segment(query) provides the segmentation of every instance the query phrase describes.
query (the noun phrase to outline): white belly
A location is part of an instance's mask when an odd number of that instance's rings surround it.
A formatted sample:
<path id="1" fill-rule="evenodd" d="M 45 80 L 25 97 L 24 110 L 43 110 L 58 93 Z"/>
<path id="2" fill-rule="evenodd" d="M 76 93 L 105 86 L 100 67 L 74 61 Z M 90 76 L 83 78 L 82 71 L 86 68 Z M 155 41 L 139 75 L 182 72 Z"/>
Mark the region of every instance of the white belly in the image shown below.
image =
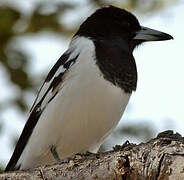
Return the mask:
<path id="1" fill-rule="evenodd" d="M 40 117 L 34 130 L 17 164 L 21 163 L 21 169 L 24 169 L 41 165 L 56 163 L 50 151 L 50 147 L 54 145 L 61 159 L 70 156 L 75 153 L 88 151 L 92 152 L 96 152 L 105 139 L 116 126 L 120 119 L 129 100 L 130 94 L 124 92 L 123 90 L 104 79 L 98 68 L 97 68 L 93 59 L 84 59 L 81 57 L 86 57 L 87 55 L 81 53 L 79 62 L 67 75 L 60 91 L 56 96 L 48 105 Z"/>

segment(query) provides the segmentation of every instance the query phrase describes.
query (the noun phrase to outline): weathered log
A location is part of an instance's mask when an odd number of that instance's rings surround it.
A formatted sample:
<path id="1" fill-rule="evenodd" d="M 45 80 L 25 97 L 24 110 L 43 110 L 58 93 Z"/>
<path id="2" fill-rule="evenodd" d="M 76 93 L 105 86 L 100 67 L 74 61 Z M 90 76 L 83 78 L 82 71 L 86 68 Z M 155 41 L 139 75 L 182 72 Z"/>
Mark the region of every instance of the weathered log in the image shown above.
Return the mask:
<path id="1" fill-rule="evenodd" d="M 121 146 L 117 146 L 111 151 L 97 154 L 77 155 L 73 158 L 67 163 L 56 164 L 51 166 L 45 166 L 32 169 L 25 171 L 18 171 L 0 174 L 0 180 L 11 179 L 32 179 L 36 180 L 47 179 L 60 179 L 64 180 L 73 179 L 91 179 L 110 180 L 114 179 L 133 180 L 169 180 L 167 179 L 176 180 L 184 180 L 184 138 L 177 133 L 175 134 L 171 131 L 166 131 L 161 133 L 155 138 L 146 143 L 142 143 L 138 145 L 132 144 L 128 142 Z"/>

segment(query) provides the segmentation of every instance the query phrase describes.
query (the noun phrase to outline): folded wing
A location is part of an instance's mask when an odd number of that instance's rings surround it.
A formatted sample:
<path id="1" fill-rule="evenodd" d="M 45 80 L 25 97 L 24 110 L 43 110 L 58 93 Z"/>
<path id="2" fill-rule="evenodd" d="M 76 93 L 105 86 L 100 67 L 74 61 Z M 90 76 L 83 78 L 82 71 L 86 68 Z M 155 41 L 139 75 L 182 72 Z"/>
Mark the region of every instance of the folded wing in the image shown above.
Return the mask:
<path id="1" fill-rule="evenodd" d="M 21 167 L 17 163 L 29 139 L 31 135 L 33 130 L 37 123 L 41 114 L 44 110 L 46 108 L 47 104 L 51 102 L 54 98 L 60 89 L 65 75 L 66 75 L 70 68 L 75 62 L 78 56 L 79 55 L 75 55 L 75 58 L 72 54 L 72 51 L 66 51 L 59 59 L 53 67 L 47 76 L 44 82 L 39 91 L 36 99 L 30 111 L 30 115 L 26 123 L 19 139 L 16 146 L 12 156 L 6 168 L 5 167 L 5 172 L 8 171 L 18 170 Z"/>

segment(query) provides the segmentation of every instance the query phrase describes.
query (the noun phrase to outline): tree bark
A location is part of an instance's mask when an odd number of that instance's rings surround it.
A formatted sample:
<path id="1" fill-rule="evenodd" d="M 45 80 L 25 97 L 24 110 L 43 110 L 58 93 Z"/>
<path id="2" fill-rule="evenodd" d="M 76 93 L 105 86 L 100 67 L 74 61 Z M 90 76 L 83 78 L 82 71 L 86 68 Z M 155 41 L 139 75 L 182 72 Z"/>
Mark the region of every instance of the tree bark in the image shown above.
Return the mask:
<path id="1" fill-rule="evenodd" d="M 67 163 L 56 164 L 51 166 L 45 166 L 32 169 L 25 171 L 17 171 L 6 173 L 0 175 L 0 180 L 11 179 L 41 180 L 52 179 L 56 180 L 81 179 L 89 180 L 93 179 L 108 180 L 118 179 L 127 180 L 180 180 L 184 179 L 184 138 L 177 133 L 173 135 L 173 131 L 166 131 L 161 133 L 155 138 L 146 143 L 142 143 L 138 145 L 132 144 L 127 141 L 124 145 L 115 147 L 114 150 L 108 152 L 96 154 L 77 155 L 73 158 Z"/>

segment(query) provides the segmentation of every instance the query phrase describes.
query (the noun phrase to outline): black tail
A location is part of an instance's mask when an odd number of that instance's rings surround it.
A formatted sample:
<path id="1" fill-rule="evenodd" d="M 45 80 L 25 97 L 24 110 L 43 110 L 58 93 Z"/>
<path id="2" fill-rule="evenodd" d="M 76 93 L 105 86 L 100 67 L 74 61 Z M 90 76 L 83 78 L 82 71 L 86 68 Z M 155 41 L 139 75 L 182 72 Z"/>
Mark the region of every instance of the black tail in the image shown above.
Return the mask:
<path id="1" fill-rule="evenodd" d="M 37 105 L 31 113 L 26 123 L 19 139 L 16 146 L 12 156 L 9 162 L 4 171 L 6 172 L 9 171 L 14 171 L 20 169 L 21 165 L 22 164 L 17 164 L 18 161 L 28 141 L 30 136 L 31 136 L 33 130 L 41 114 L 41 111 L 38 111 Z"/>

